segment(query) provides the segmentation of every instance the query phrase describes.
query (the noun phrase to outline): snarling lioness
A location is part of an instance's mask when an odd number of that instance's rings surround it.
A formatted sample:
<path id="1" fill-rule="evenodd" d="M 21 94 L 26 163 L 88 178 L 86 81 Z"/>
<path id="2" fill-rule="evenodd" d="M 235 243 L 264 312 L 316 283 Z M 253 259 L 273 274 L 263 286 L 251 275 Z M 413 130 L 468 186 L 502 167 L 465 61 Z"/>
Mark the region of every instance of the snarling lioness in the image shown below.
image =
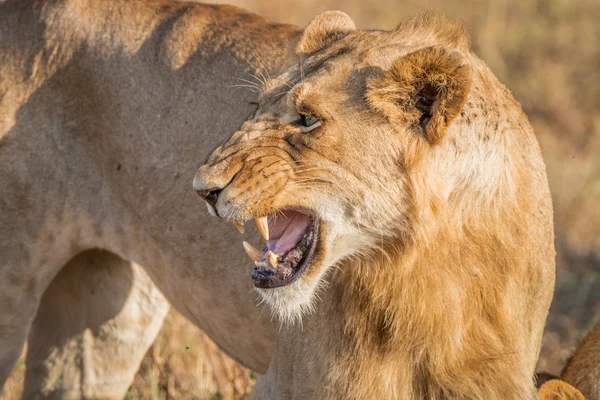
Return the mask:
<path id="1" fill-rule="evenodd" d="M 207 158 L 194 177 L 194 187 L 207 202 L 211 213 L 238 224 L 254 218 L 267 243 L 264 251 L 243 244 L 255 265 L 251 278 L 260 295 L 285 322 L 268 374 L 257 390 L 257 398 L 358 399 L 533 399 L 536 395 L 533 376 L 553 289 L 555 268 L 551 200 L 543 161 L 532 128 L 518 103 L 478 57 L 471 53 L 463 26 L 427 15 L 409 20 L 391 32 L 356 30 L 353 21 L 340 11 L 321 14 L 310 23 L 297 44 L 298 61 L 262 88 L 257 112 Z"/>

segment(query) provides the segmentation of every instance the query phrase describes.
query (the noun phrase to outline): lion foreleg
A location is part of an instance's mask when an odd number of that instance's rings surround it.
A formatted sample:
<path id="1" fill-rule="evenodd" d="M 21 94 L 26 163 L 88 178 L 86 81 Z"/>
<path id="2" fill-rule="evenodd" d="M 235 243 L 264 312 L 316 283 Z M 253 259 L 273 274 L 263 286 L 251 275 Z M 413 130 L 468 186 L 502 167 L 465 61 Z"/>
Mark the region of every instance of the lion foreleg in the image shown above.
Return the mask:
<path id="1" fill-rule="evenodd" d="M 27 353 L 24 398 L 92 398 L 97 399 L 122 398 L 133 379 L 142 359 L 158 332 L 169 307 L 167 302 L 140 266 L 123 260 L 109 252 L 98 250 L 91 250 L 80 254 L 70 261 L 57 276 L 43 295 L 39 310 L 31 328 Z"/>

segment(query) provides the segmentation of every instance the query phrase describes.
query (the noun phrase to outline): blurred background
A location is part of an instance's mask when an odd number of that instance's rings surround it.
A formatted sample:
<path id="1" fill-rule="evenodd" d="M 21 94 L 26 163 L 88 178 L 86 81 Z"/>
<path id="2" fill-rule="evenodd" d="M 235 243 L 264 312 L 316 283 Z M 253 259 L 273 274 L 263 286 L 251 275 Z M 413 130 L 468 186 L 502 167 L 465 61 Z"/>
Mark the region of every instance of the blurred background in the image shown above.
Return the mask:
<path id="1" fill-rule="evenodd" d="M 558 374 L 580 339 L 600 318 L 600 23 L 600 0 L 395 0 L 297 0 L 293 2 L 274 0 L 231 0 L 226 3 L 236 5 L 278 21 L 304 25 L 320 11 L 339 9 L 349 14 L 360 28 L 393 29 L 405 16 L 428 9 L 436 10 L 465 23 L 470 31 L 473 51 L 486 61 L 493 71 L 521 103 L 536 131 L 546 162 L 554 203 L 558 269 L 555 296 L 548 321 L 538 370 Z M 255 380 L 255 373 L 239 366 L 220 352 L 199 330 L 172 310 L 156 341 L 147 354 L 128 394 L 127 399 L 238 399 L 248 395 Z M 18 399 L 23 382 L 24 362 L 20 361 L 5 388 L 4 400 Z"/>

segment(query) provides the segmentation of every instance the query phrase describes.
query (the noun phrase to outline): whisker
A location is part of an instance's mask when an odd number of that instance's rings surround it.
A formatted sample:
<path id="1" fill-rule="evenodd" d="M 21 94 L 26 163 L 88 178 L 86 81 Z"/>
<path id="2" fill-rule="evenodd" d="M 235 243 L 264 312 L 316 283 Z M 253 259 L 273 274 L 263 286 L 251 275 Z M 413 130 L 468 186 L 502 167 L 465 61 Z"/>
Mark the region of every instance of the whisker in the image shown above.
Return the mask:
<path id="1" fill-rule="evenodd" d="M 277 77 L 276 78 L 272 78 L 272 80 L 280 82 L 285 85 L 290 89 L 291 89 L 295 88 L 289 83 Z"/>
<path id="2" fill-rule="evenodd" d="M 289 92 L 288 91 L 285 91 L 278 93 L 274 95 L 273 94 L 274 100 L 276 100 L 285 95 Z"/>
<path id="3" fill-rule="evenodd" d="M 239 88 L 234 88 L 234 89 L 232 93 L 236 93 L 239 89 L 242 89 L 238 87 Z M 251 92 L 255 95 L 257 95 L 257 93 L 251 90 Z"/>
<path id="4" fill-rule="evenodd" d="M 290 167 L 284 169 L 283 168 L 275 171 L 269 174 L 265 175 L 264 174 L 264 178 L 267 178 L 275 174 L 282 172 L 286 172 L 294 169 Z"/>
<path id="5" fill-rule="evenodd" d="M 318 171 L 316 170 L 323 171 L 329 171 L 329 169 L 328 168 L 318 167 L 310 167 L 302 169 L 302 168 L 295 170 L 294 169 L 295 174 L 299 174 L 314 171 Z"/>
<path id="6" fill-rule="evenodd" d="M 284 168 L 279 169 L 271 173 L 264 176 L 264 178 L 267 178 L 275 174 L 280 173 L 291 171 L 293 171 L 295 175 L 299 175 L 306 172 L 321 170 L 322 171 L 329 171 L 329 170 L 325 168 L 315 167 L 310 166 L 308 167 L 302 167 L 296 170 L 290 165 L 289 165 Z M 313 179 L 322 179 L 324 178 L 319 178 L 317 177 Z M 299 181 L 294 181 L 297 182 Z"/>
<path id="7" fill-rule="evenodd" d="M 261 63 L 262 69 L 260 68 L 255 67 L 255 71 L 259 73 L 261 76 L 263 84 L 265 87 L 268 81 L 267 76 L 266 78 L 262 71 L 263 68 L 267 74 L 268 75 L 269 74 L 268 72 L 260 60 L 251 52 L 251 53 L 256 60 L 257 61 L 258 61 L 260 65 Z"/>
<path id="8" fill-rule="evenodd" d="M 247 72 L 248 75 L 252 78 L 256 80 L 261 86 L 264 85 L 264 82 L 254 73 Z M 253 68 L 255 72 L 259 69 L 251 62 L 251 61 L 246 58 L 244 61 Z"/>
<path id="9" fill-rule="evenodd" d="M 296 180 L 292 181 L 295 183 L 320 183 L 333 185 L 333 182 L 329 181 L 325 179 L 317 178 L 308 178 L 310 179 Z"/>
<path id="10" fill-rule="evenodd" d="M 249 76 L 257 81 L 256 83 L 261 87 L 265 86 L 264 85 L 264 82 L 254 73 L 247 72 L 247 73 Z M 254 65 L 253 68 L 255 68 Z"/>
<path id="11" fill-rule="evenodd" d="M 237 77 L 233 77 L 233 79 L 239 80 L 247 83 L 257 88 L 258 89 L 260 89 L 260 85 L 256 82 L 255 82 L 245 79 Z"/>
<path id="12" fill-rule="evenodd" d="M 260 72 L 259 68 L 258 68 L 247 59 L 244 59 L 244 61 L 245 61 L 254 69 L 255 73 L 257 72 L 261 75 L 263 79 L 260 79 L 258 76 L 254 75 L 250 75 L 256 78 L 261 84 L 263 87 L 266 83 L 266 79 L 265 79 L 263 74 Z"/>
<path id="13" fill-rule="evenodd" d="M 276 218 L 278 214 L 280 214 L 279 218 L 283 218 L 287 219 L 286 215 L 284 214 L 283 209 L 278 209 L 275 214 L 275 216 Z"/>
<path id="14" fill-rule="evenodd" d="M 307 160 L 291 160 L 293 161 L 288 161 L 288 163 L 293 164 L 302 165 L 302 164 L 306 165 L 310 163 L 310 165 L 314 165 L 314 162 Z"/>
<path id="15" fill-rule="evenodd" d="M 232 85 L 227 87 L 231 88 L 235 88 L 236 90 L 242 88 L 249 88 L 252 93 L 258 94 L 258 92 L 255 87 L 248 85 Z"/>
<path id="16" fill-rule="evenodd" d="M 337 193 L 327 190 L 322 187 L 318 189 L 319 191 L 331 196 L 337 198 L 341 200 L 345 199 Z M 304 189 L 311 190 L 309 189 L 315 190 L 313 187 L 300 185 L 301 186 L 293 186 L 287 187 L 286 185 L 286 189 Z"/>
<path id="17" fill-rule="evenodd" d="M 325 187 L 321 186 L 318 188 L 316 188 L 306 183 L 302 183 L 300 184 L 287 184 L 286 183 L 285 188 L 302 188 L 316 190 L 323 191 L 333 195 L 336 197 L 342 197 L 338 194 L 340 193 L 335 193 L 329 190 L 329 187 L 325 186 Z"/>
<path id="18" fill-rule="evenodd" d="M 265 66 L 255 54 L 251 51 L 250 52 L 250 53 L 259 63 L 265 71 L 266 72 L 269 79 L 271 79 L 268 69 Z"/>
<path id="19" fill-rule="evenodd" d="M 228 87 L 232 88 L 241 87 L 245 87 L 249 88 L 256 89 L 256 87 L 251 85 L 243 84 L 236 84 L 234 85 L 229 85 Z"/>

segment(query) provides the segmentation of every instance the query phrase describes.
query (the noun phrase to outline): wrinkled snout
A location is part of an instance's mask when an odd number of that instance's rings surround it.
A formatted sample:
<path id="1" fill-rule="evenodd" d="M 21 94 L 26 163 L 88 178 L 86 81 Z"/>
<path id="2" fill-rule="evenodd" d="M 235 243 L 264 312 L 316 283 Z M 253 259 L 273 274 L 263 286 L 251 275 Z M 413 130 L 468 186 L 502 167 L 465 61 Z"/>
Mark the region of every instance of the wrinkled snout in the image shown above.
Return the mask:
<path id="1" fill-rule="evenodd" d="M 256 288 L 271 289 L 286 286 L 299 279 L 323 250 L 321 242 L 325 230 L 312 202 L 304 195 L 311 189 L 303 184 L 307 182 L 318 182 L 312 185 L 318 187 L 319 181 L 307 174 L 320 169 L 310 164 L 310 159 L 304 159 L 299 163 L 299 150 L 294 148 L 292 140 L 286 137 L 285 131 L 273 129 L 252 129 L 235 133 L 227 142 L 215 150 L 197 171 L 193 184 L 195 190 L 206 203 L 210 213 L 231 222 L 243 233 L 245 222 L 254 219 L 258 229 L 265 241 L 260 250 L 249 243 L 243 241 L 243 247 L 254 264 L 251 277 Z M 245 123 L 246 128 L 259 125 Z"/>
<path id="2" fill-rule="evenodd" d="M 206 203 L 210 214 L 226 219 L 238 220 L 248 218 L 255 214 L 262 215 L 268 207 L 273 206 L 272 200 L 285 191 L 293 169 L 296 164 L 291 153 L 294 149 L 284 138 L 284 133 L 270 128 L 264 123 L 252 123 L 246 122 L 240 131 L 233 134 L 228 141 L 214 150 L 199 168 L 194 178 L 193 188 Z"/>

